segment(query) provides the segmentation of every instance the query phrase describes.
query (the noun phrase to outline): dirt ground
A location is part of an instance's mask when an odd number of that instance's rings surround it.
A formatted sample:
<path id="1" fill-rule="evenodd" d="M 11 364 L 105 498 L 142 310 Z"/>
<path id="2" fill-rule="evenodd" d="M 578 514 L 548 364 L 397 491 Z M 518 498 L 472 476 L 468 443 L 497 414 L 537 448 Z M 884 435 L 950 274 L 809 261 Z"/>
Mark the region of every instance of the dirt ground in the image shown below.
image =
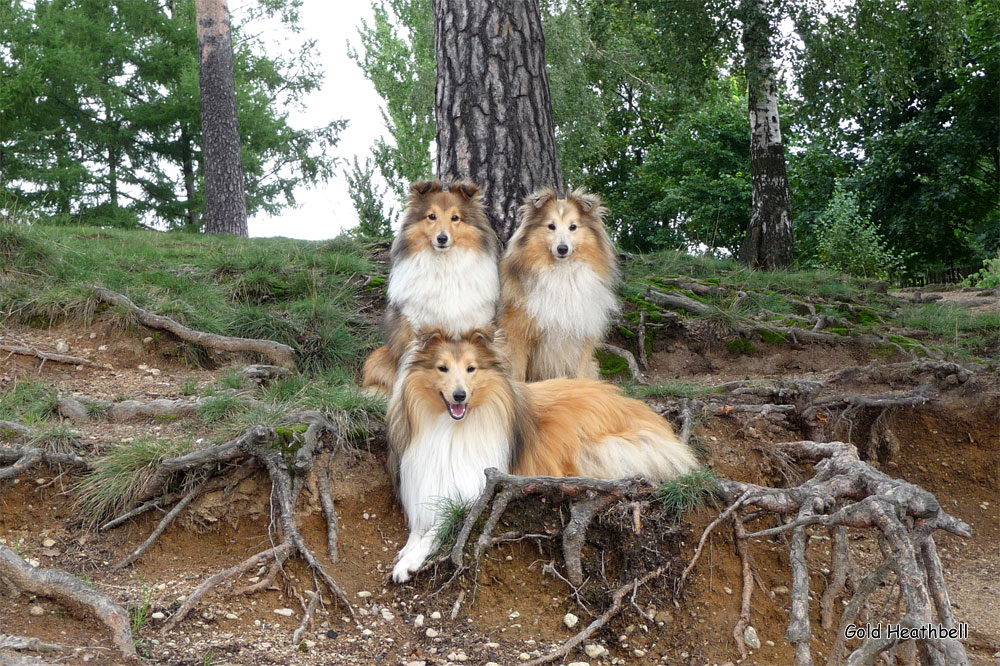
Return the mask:
<path id="1" fill-rule="evenodd" d="M 71 571 L 128 608 L 146 611 L 138 633 L 146 663 L 188 665 L 481 663 L 515 664 L 547 652 L 603 611 L 596 581 L 575 594 L 547 565 L 562 566 L 557 546 L 530 539 L 492 548 L 475 583 L 467 579 L 442 589 L 449 572 L 428 573 L 409 585 L 394 585 L 388 578 L 394 556 L 406 537 L 405 524 L 384 471 L 384 443 L 376 441 L 335 458 L 333 491 L 340 523 L 340 561 L 326 562 L 325 525 L 315 489 L 307 486 L 298 509 L 303 536 L 355 603 L 356 621 L 325 596 L 314 625 L 297 646 L 290 639 L 301 620 L 312 577 L 300 560 L 287 563 L 285 582 L 248 597 L 212 595 L 174 631 L 162 633 L 163 621 L 203 579 L 268 546 L 270 516 L 268 479 L 262 472 L 245 479 L 224 497 L 220 491 L 199 497 L 134 566 L 115 572 L 110 568 L 147 536 L 162 515 L 150 514 L 103 533 L 84 527 L 74 506 L 72 473 L 44 469 L 0 487 L 0 539 L 40 565 Z M 974 527 L 971 540 L 939 534 L 937 540 L 957 621 L 970 624 L 966 646 L 975 665 L 995 664 L 1000 657 L 1000 404 L 997 377 L 985 371 L 974 381 L 944 391 L 931 405 L 893 410 L 888 423 L 901 445 L 895 456 L 879 463 L 883 471 L 929 488 L 948 510 Z M 713 536 L 684 596 L 675 603 L 668 585 L 658 583 L 635 597 L 646 618 L 629 608 L 590 642 L 607 648 L 603 657 L 574 652 L 565 663 L 722 665 L 739 661 L 731 633 L 739 614 L 740 566 L 728 528 Z M 0 392 L 27 376 L 57 387 L 61 393 L 115 399 L 183 398 L 182 387 L 209 385 L 227 369 L 194 370 L 169 354 L 170 345 L 96 326 L 92 329 L 14 330 L 1 333 L 50 351 L 63 338 L 73 353 L 111 366 L 107 368 L 76 367 L 16 356 L 0 360 Z M 696 380 L 707 384 L 746 378 L 823 378 L 841 367 L 869 362 L 866 350 L 845 346 L 775 344 L 749 354 L 734 355 L 726 347 L 675 337 L 658 343 L 651 358 L 651 379 Z M 763 451 L 765 443 L 799 438 L 787 423 L 759 416 L 724 415 L 701 422 L 694 435 L 709 467 L 723 477 L 777 486 L 783 479 Z M 106 631 L 92 619 L 72 613 L 51 600 L 0 597 L 0 633 L 30 636 L 79 648 L 56 657 L 65 664 L 119 664 Z M 751 621 L 762 642 L 745 664 L 791 664 L 792 651 L 784 641 L 791 585 L 786 542 L 778 538 L 757 540 L 751 548 L 756 585 Z M 74 426 L 95 453 L 131 436 L 197 434 L 197 423 L 137 419 L 122 423 L 91 421 Z M 668 578 L 677 576 L 718 507 L 704 507 L 667 531 L 661 555 L 672 562 Z M 610 518 L 598 528 L 586 553 L 589 570 L 604 573 L 604 561 L 613 562 L 617 529 Z M 825 529 L 812 531 L 809 548 L 813 590 L 823 590 L 830 545 Z M 879 549 L 868 535 L 852 532 L 851 551 L 860 569 L 874 567 Z M 825 660 L 832 636 L 814 621 L 814 651 L 818 663 Z M 572 630 L 563 623 L 566 613 L 578 615 L 581 624 Z M 858 392 L 880 392 L 887 386 L 850 386 Z"/>

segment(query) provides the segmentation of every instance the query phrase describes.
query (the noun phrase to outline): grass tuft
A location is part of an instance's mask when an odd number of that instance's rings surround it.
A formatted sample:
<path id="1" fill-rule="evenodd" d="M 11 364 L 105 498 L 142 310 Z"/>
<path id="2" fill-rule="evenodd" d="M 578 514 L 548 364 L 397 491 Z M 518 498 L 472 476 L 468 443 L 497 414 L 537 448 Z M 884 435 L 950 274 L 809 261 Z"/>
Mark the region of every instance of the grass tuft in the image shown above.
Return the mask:
<path id="1" fill-rule="evenodd" d="M 113 447 L 95 460 L 94 468 L 80 480 L 76 488 L 76 506 L 85 521 L 94 524 L 119 514 L 133 504 L 161 461 L 165 459 L 185 454 L 197 448 L 193 441 L 150 438 L 142 438 L 129 442 L 124 442 Z"/>
<path id="2" fill-rule="evenodd" d="M 714 473 L 706 469 L 698 469 L 664 483 L 658 493 L 658 499 L 665 514 L 678 520 L 681 515 L 701 506 L 715 494 L 716 478 Z"/>
<path id="3" fill-rule="evenodd" d="M 454 544 L 463 523 L 471 507 L 471 503 L 442 497 L 432 500 L 435 512 L 440 519 L 435 535 L 439 550 L 446 550 Z"/>
<path id="4" fill-rule="evenodd" d="M 29 425 L 43 421 L 57 414 L 58 408 L 58 397 L 54 388 L 30 379 L 15 379 L 14 385 L 0 396 L 0 420 L 18 421 Z"/>

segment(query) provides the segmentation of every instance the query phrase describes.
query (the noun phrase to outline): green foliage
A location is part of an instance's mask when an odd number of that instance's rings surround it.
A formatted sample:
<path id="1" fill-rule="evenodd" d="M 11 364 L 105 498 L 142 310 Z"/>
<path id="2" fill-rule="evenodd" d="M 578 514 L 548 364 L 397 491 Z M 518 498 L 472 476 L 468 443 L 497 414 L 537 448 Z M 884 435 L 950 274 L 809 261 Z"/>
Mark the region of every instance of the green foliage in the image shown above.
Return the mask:
<path id="1" fill-rule="evenodd" d="M 714 473 L 706 469 L 698 469 L 663 484 L 659 490 L 658 499 L 665 514 L 676 519 L 702 505 L 714 496 L 717 481 Z"/>
<path id="2" fill-rule="evenodd" d="M 381 113 L 393 141 L 381 138 L 376 141 L 374 159 L 382 177 L 399 199 L 403 201 L 409 183 L 429 177 L 433 168 L 429 148 L 435 134 L 434 113 L 434 93 L 435 77 L 433 12 L 431 0 L 377 0 L 373 5 L 373 23 L 364 22 L 359 30 L 361 50 L 349 48 L 348 52 L 363 71 L 385 103 Z M 364 212 L 371 213 L 358 208 L 359 218 Z"/>
<path id="3" fill-rule="evenodd" d="M 355 156 L 350 170 L 343 170 L 348 186 L 348 192 L 359 218 L 358 235 L 362 238 L 387 239 L 392 237 L 392 221 L 395 211 L 390 207 L 387 211 L 384 204 L 385 194 L 374 181 L 374 167 L 370 158 L 366 158 L 363 168 Z"/>
<path id="4" fill-rule="evenodd" d="M 627 375 L 629 371 L 628 365 L 626 360 L 615 354 L 600 349 L 595 351 L 595 356 L 598 363 L 601 378 L 606 379 L 611 379 L 623 375 Z"/>
<path id="5" fill-rule="evenodd" d="M 737 337 L 727 341 L 726 345 L 730 353 L 737 355 L 749 355 L 757 352 L 756 348 L 748 339 L 741 337 Z"/>
<path id="6" fill-rule="evenodd" d="M 987 258 L 984 262 L 983 268 L 967 277 L 962 283 L 963 286 L 985 289 L 990 289 L 1000 287 L 1000 254 L 994 258 Z"/>
<path id="7" fill-rule="evenodd" d="M 817 235 L 817 259 L 823 266 L 858 277 L 886 279 L 902 270 L 902 259 L 891 251 L 870 220 L 860 214 L 856 194 L 846 189 L 842 182 L 838 182 L 833 196 L 826 209 L 817 220 L 819 228 Z"/>
<path id="8" fill-rule="evenodd" d="M 223 393 L 208 398 L 197 407 L 198 415 L 204 422 L 209 423 L 215 422 L 220 420 L 243 408 L 242 401 L 236 396 L 230 393 Z"/>
<path id="9" fill-rule="evenodd" d="M 631 384 L 626 387 L 629 394 L 640 399 L 675 398 L 694 398 L 704 396 L 712 392 L 711 388 L 693 383 L 678 380 L 676 381 L 666 381 L 651 385 Z"/>
<path id="10" fill-rule="evenodd" d="M 200 100 L 194 0 L 179 0 L 166 4 L 132 0 L 108 3 L 97 0 L 41 0 L 33 3 L 11 3 L 0 9 L 0 76 L 5 82 L 0 98 L 0 126 L 4 126 L 4 165 L 0 191 L 26 202 L 48 223 L 136 228 L 141 222 L 198 230 L 204 203 L 201 157 Z M 305 95 L 319 86 L 323 78 L 315 65 L 315 43 L 286 39 L 281 57 L 269 58 L 255 21 L 274 20 L 289 35 L 298 31 L 296 0 L 262 0 L 244 7 L 233 29 L 235 80 L 249 213 L 276 212 L 294 202 L 293 189 L 301 183 L 323 182 L 333 175 L 334 160 L 329 153 L 345 123 L 336 120 L 316 128 L 292 127 L 288 112 L 301 107 Z"/>

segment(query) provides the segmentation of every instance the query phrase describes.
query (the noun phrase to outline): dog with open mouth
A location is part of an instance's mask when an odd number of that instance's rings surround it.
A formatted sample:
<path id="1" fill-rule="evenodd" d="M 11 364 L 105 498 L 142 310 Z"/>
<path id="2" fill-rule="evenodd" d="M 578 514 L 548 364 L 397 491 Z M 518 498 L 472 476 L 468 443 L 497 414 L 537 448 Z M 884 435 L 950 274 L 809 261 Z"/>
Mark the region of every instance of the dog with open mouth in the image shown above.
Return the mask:
<path id="1" fill-rule="evenodd" d="M 362 373 L 362 387 L 368 392 L 388 395 L 394 383 L 399 361 L 407 347 L 421 329 L 439 328 L 456 336 L 474 328 L 494 325 L 500 293 L 498 271 L 499 241 L 487 218 L 478 187 L 470 182 L 457 181 L 446 187 L 436 180 L 414 183 L 411 187 L 402 227 L 394 239 L 390 252 L 391 265 L 387 289 L 387 305 L 382 324 L 385 345 L 375 350 L 365 362 Z"/>
<path id="2" fill-rule="evenodd" d="M 472 503 L 485 488 L 485 470 L 490 467 L 521 475 L 580 476 L 615 479 L 640 475 L 658 484 L 699 467 L 695 454 L 676 438 L 669 423 L 642 402 L 623 396 L 613 384 L 589 379 L 556 379 L 529 384 L 512 380 L 502 335 L 478 328 L 455 338 L 440 330 L 431 331 L 410 345 L 402 360 L 388 408 L 389 469 L 408 520 L 410 535 L 395 561 L 392 576 L 396 582 L 408 581 L 438 546 L 439 513 L 443 500 Z"/>

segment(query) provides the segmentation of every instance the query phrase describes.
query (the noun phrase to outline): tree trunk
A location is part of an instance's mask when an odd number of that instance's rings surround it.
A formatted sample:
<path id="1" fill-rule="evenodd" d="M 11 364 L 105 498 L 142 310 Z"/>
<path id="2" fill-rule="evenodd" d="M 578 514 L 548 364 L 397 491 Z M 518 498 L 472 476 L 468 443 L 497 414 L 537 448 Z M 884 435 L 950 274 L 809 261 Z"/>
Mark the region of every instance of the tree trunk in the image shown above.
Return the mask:
<path id="1" fill-rule="evenodd" d="M 183 176 L 186 195 L 186 212 L 187 224 L 190 230 L 197 230 L 200 222 L 198 214 L 195 208 L 195 199 L 196 195 L 195 178 L 191 145 L 191 139 L 186 125 L 182 124 L 180 138 Z"/>
<path id="2" fill-rule="evenodd" d="M 198 41 L 204 170 L 205 176 L 205 232 L 210 233 L 227 233 L 248 236 L 244 177 L 240 152 L 240 139 L 236 108 L 233 56 L 229 11 L 225 0 L 196 0 L 197 33 Z"/>
<path id="3" fill-rule="evenodd" d="M 538 187 L 552 186 L 563 193 L 562 174 L 557 160 L 549 88 L 544 66 L 544 40 L 537 0 L 434 0 L 436 74 L 435 105 L 438 158 L 437 170 L 443 181 L 462 177 L 476 182 L 484 192 L 488 217 L 500 240 L 505 243 L 518 223 L 517 211 L 525 195 Z"/>
<path id="4" fill-rule="evenodd" d="M 787 267 L 793 261 L 794 251 L 789 188 L 777 104 L 777 87 L 776 74 L 771 55 L 771 42 L 775 34 L 763 0 L 743 0 L 741 8 L 743 27 L 742 41 L 744 46 L 751 139 L 752 210 L 747 233 L 741 248 L 740 259 L 752 268 L 778 269 Z"/>

